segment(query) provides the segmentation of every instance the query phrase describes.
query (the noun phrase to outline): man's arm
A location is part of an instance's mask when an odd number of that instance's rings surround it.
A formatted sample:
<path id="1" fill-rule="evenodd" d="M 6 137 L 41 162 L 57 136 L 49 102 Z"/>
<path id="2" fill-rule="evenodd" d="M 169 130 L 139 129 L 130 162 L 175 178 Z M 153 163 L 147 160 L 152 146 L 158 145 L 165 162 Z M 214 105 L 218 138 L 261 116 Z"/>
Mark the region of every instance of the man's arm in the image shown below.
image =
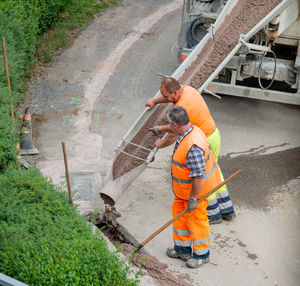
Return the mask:
<path id="1" fill-rule="evenodd" d="M 199 148 L 199 147 L 195 145 L 193 146 L 192 146 L 187 155 L 186 162 L 187 166 L 190 170 L 189 176 L 192 178 L 192 187 L 189 198 L 188 203 L 188 208 L 189 212 L 194 210 L 198 207 L 197 198 L 200 193 L 203 186 L 204 181 L 204 177 L 206 173 L 205 166 L 205 162 L 204 153 L 203 149 Z"/>
<path id="2" fill-rule="evenodd" d="M 154 98 L 152 98 L 148 99 L 145 105 L 146 106 L 150 107 L 148 109 L 148 111 L 152 109 L 156 104 L 163 103 L 167 103 L 168 101 L 165 97 L 161 96 Z"/>
<path id="3" fill-rule="evenodd" d="M 198 196 L 201 191 L 201 190 L 203 186 L 204 180 L 203 178 L 199 178 L 195 177 L 196 178 L 192 178 L 192 190 L 191 190 L 189 198 L 196 198 L 196 200 Z"/>
<path id="4" fill-rule="evenodd" d="M 200 193 L 203 186 L 204 180 L 203 178 L 198 178 L 194 177 L 196 178 L 192 178 L 192 189 L 189 196 L 187 208 L 189 212 L 193 211 L 193 210 L 197 209 L 198 205 L 197 198 L 199 194 Z"/>
<path id="5" fill-rule="evenodd" d="M 156 126 L 154 126 L 150 128 L 148 128 L 148 132 L 149 131 L 153 132 L 154 135 L 159 135 L 161 133 L 166 132 L 170 133 L 174 133 L 174 132 L 171 127 L 169 123 L 168 125 Z"/>
<path id="6" fill-rule="evenodd" d="M 178 136 L 177 134 L 172 132 L 168 134 L 167 138 L 163 139 L 165 140 L 160 139 L 160 138 L 155 141 L 155 146 L 160 149 L 163 148 L 167 147 L 174 143 L 176 140 Z"/>
<path id="7" fill-rule="evenodd" d="M 168 125 L 163 125 L 159 127 L 159 131 L 162 132 L 174 133 L 174 132 L 171 127 L 169 123 Z"/>

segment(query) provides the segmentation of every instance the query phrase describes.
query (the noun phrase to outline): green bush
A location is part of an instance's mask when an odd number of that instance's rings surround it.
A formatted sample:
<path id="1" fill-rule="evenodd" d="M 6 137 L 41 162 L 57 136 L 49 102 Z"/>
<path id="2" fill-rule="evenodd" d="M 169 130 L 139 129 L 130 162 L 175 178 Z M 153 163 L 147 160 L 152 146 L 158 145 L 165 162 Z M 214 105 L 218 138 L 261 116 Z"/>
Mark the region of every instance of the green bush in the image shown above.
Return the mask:
<path id="1" fill-rule="evenodd" d="M 116 254 L 109 251 L 103 238 L 93 235 L 91 227 L 87 225 L 86 220 L 79 215 L 75 207 L 68 203 L 68 199 L 65 193 L 58 192 L 50 181 L 42 177 L 38 171 L 34 169 L 27 171 L 8 168 L 6 172 L 0 176 L 0 272 L 15 278 L 30 285 L 133 285 L 137 285 L 137 281 L 128 279 L 129 270 L 123 262 L 119 261 Z"/>
<path id="2" fill-rule="evenodd" d="M 27 18 L 25 11 L 20 10 L 16 12 L 13 8 L 10 14 L 6 13 L 0 9 L 0 27 L 1 37 L 5 38 L 7 52 L 7 56 L 10 75 L 11 86 L 13 91 L 21 90 L 24 76 L 34 60 L 34 56 L 38 27 L 37 29 L 37 24 L 33 23 L 32 18 Z M 0 86 L 7 86 L 7 80 L 4 68 L 0 68 Z M 0 61 L 1 67 L 4 67 L 3 54 L 1 51 Z M 24 12 L 23 16 L 18 16 Z"/>
<path id="3" fill-rule="evenodd" d="M 41 32 L 44 32 L 47 28 L 53 24 L 57 17 L 59 12 L 63 10 L 67 5 L 76 1 L 68 0 L 38 0 L 38 5 L 40 8 L 39 27 Z"/>
<path id="4" fill-rule="evenodd" d="M 0 36 L 5 38 L 12 91 L 8 93 L 7 77 L 5 73 L 3 53 L 0 53 L 0 105 L 0 272 L 31 285 L 137 285 L 138 281 L 128 279 L 130 269 L 118 258 L 116 253 L 112 253 L 108 250 L 103 238 L 94 236 L 85 219 L 81 217 L 75 207 L 69 204 L 66 195 L 57 191 L 55 186 L 35 169 L 27 171 L 18 167 L 16 155 L 16 145 L 18 141 L 19 122 L 16 115 L 14 125 L 11 116 L 11 102 L 15 107 L 23 97 L 23 82 L 35 60 L 36 47 L 38 35 L 53 24 L 61 10 L 68 5 L 69 9 L 64 14 L 71 18 L 82 9 L 84 22 L 98 9 L 105 9 L 106 1 L 97 2 L 92 0 L 5 0 L 0 2 Z M 110 4 L 117 1 L 109 0 Z M 75 19 L 73 23 L 81 21 Z M 87 3 L 91 4 L 85 7 Z"/>
<path id="5" fill-rule="evenodd" d="M 36 50 L 37 38 L 39 34 L 45 31 L 48 27 L 54 23 L 58 14 L 71 0 L 8 0 L 0 2 L 0 27 L 1 37 L 5 37 L 6 41 L 8 61 L 11 78 L 12 90 L 21 90 L 23 79 L 29 68 L 35 61 L 34 56 Z M 0 84 L 4 84 L 3 78 L 4 71 L 1 70 L 0 77 Z"/>
<path id="6" fill-rule="evenodd" d="M 10 95 L 7 88 L 0 88 L 0 145 L 0 174 L 11 164 L 15 163 L 17 159 L 16 156 L 16 146 L 18 137 L 18 132 L 14 128 L 12 120 L 10 115 L 11 111 L 11 107 L 10 102 L 13 100 Z"/>

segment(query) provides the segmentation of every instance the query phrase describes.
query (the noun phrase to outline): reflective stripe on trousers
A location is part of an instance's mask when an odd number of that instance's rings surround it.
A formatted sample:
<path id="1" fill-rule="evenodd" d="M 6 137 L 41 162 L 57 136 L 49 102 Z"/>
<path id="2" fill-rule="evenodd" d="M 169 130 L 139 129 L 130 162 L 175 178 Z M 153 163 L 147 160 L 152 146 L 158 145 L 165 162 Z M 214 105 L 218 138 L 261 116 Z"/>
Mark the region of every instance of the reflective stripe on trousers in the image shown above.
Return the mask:
<path id="1" fill-rule="evenodd" d="M 223 214 L 229 213 L 234 211 L 233 205 L 226 185 L 224 185 L 213 194 L 212 195 L 208 197 L 208 206 L 207 211 L 209 219 L 215 219 L 220 218 L 222 213 Z M 216 129 L 207 139 L 211 147 L 215 157 L 216 161 L 217 163 L 218 161 L 218 156 L 220 151 L 221 139 L 220 133 L 217 127 Z M 223 181 L 225 179 L 224 178 L 220 168 L 219 167 L 220 174 L 222 178 Z"/>
<path id="2" fill-rule="evenodd" d="M 207 214 L 209 220 L 216 220 L 221 218 L 221 212 L 219 206 L 218 199 L 217 201 L 216 195 L 214 198 L 208 201 Z"/>
<path id="3" fill-rule="evenodd" d="M 210 237 L 209 224 L 206 209 L 208 202 L 206 199 L 198 204 L 198 208 L 190 213 L 187 213 L 182 216 L 173 223 L 173 237 L 175 246 L 180 247 L 190 247 L 193 249 L 193 253 L 197 255 L 206 255 L 210 248 Z M 173 217 L 183 211 L 187 206 L 187 202 L 179 199 L 175 197 L 172 207 L 172 211 Z"/>

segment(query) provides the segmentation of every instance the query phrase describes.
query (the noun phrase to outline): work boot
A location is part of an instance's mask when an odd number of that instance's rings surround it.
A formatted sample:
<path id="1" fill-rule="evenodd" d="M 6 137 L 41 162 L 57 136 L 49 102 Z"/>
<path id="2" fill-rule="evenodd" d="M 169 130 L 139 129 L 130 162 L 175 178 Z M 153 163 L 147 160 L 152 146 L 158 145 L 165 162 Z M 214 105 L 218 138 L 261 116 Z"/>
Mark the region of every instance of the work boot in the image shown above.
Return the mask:
<path id="1" fill-rule="evenodd" d="M 182 260 L 186 261 L 191 258 L 191 254 L 185 254 L 179 253 L 172 247 L 168 247 L 166 251 L 166 255 L 171 258 L 178 258 Z"/>
<path id="2" fill-rule="evenodd" d="M 227 221 L 231 220 L 236 217 L 234 210 L 233 212 L 222 214 L 222 219 L 226 220 Z"/>
<path id="3" fill-rule="evenodd" d="M 209 223 L 210 225 L 217 224 L 221 224 L 222 222 L 222 217 L 218 217 L 220 218 L 210 219 L 209 218 Z"/>
<path id="4" fill-rule="evenodd" d="M 198 268 L 205 264 L 209 262 L 209 257 L 205 259 L 199 259 L 191 258 L 187 260 L 186 265 L 187 267 L 192 268 Z"/>

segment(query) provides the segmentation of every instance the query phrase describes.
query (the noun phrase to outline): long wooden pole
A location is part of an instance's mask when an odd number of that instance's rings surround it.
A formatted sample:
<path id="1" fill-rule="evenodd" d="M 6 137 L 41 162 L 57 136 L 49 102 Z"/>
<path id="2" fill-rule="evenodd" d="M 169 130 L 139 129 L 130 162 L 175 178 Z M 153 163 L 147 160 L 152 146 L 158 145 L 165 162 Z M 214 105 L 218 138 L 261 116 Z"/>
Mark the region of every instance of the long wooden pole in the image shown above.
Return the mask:
<path id="1" fill-rule="evenodd" d="M 6 50 L 5 39 L 6 38 L 2 37 L 2 43 L 4 59 L 4 63 L 5 69 L 7 76 L 8 85 L 8 89 L 10 93 L 10 97 L 11 95 L 11 88 L 9 72 L 8 66 L 7 55 Z M 12 100 L 11 98 L 11 115 L 13 124 L 14 126 L 14 110 Z"/>
<path id="2" fill-rule="evenodd" d="M 140 244 L 134 253 L 135 253 L 138 251 L 161 232 L 165 229 L 175 221 L 182 216 L 189 210 L 187 209 L 186 209 L 180 213 L 173 218 L 156 231 Z M 241 173 L 241 170 L 239 170 L 237 171 L 214 188 L 202 197 L 197 200 L 198 202 L 198 203 L 202 201 L 208 197 L 224 185 L 226 184 L 235 177 Z"/>
<path id="3" fill-rule="evenodd" d="M 65 170 L 67 182 L 68 192 L 69 198 L 69 202 L 72 203 L 72 193 L 71 188 L 69 175 L 69 171 L 67 157 L 66 151 L 65 142 L 62 142 L 62 146 L 64 159 Z"/>

